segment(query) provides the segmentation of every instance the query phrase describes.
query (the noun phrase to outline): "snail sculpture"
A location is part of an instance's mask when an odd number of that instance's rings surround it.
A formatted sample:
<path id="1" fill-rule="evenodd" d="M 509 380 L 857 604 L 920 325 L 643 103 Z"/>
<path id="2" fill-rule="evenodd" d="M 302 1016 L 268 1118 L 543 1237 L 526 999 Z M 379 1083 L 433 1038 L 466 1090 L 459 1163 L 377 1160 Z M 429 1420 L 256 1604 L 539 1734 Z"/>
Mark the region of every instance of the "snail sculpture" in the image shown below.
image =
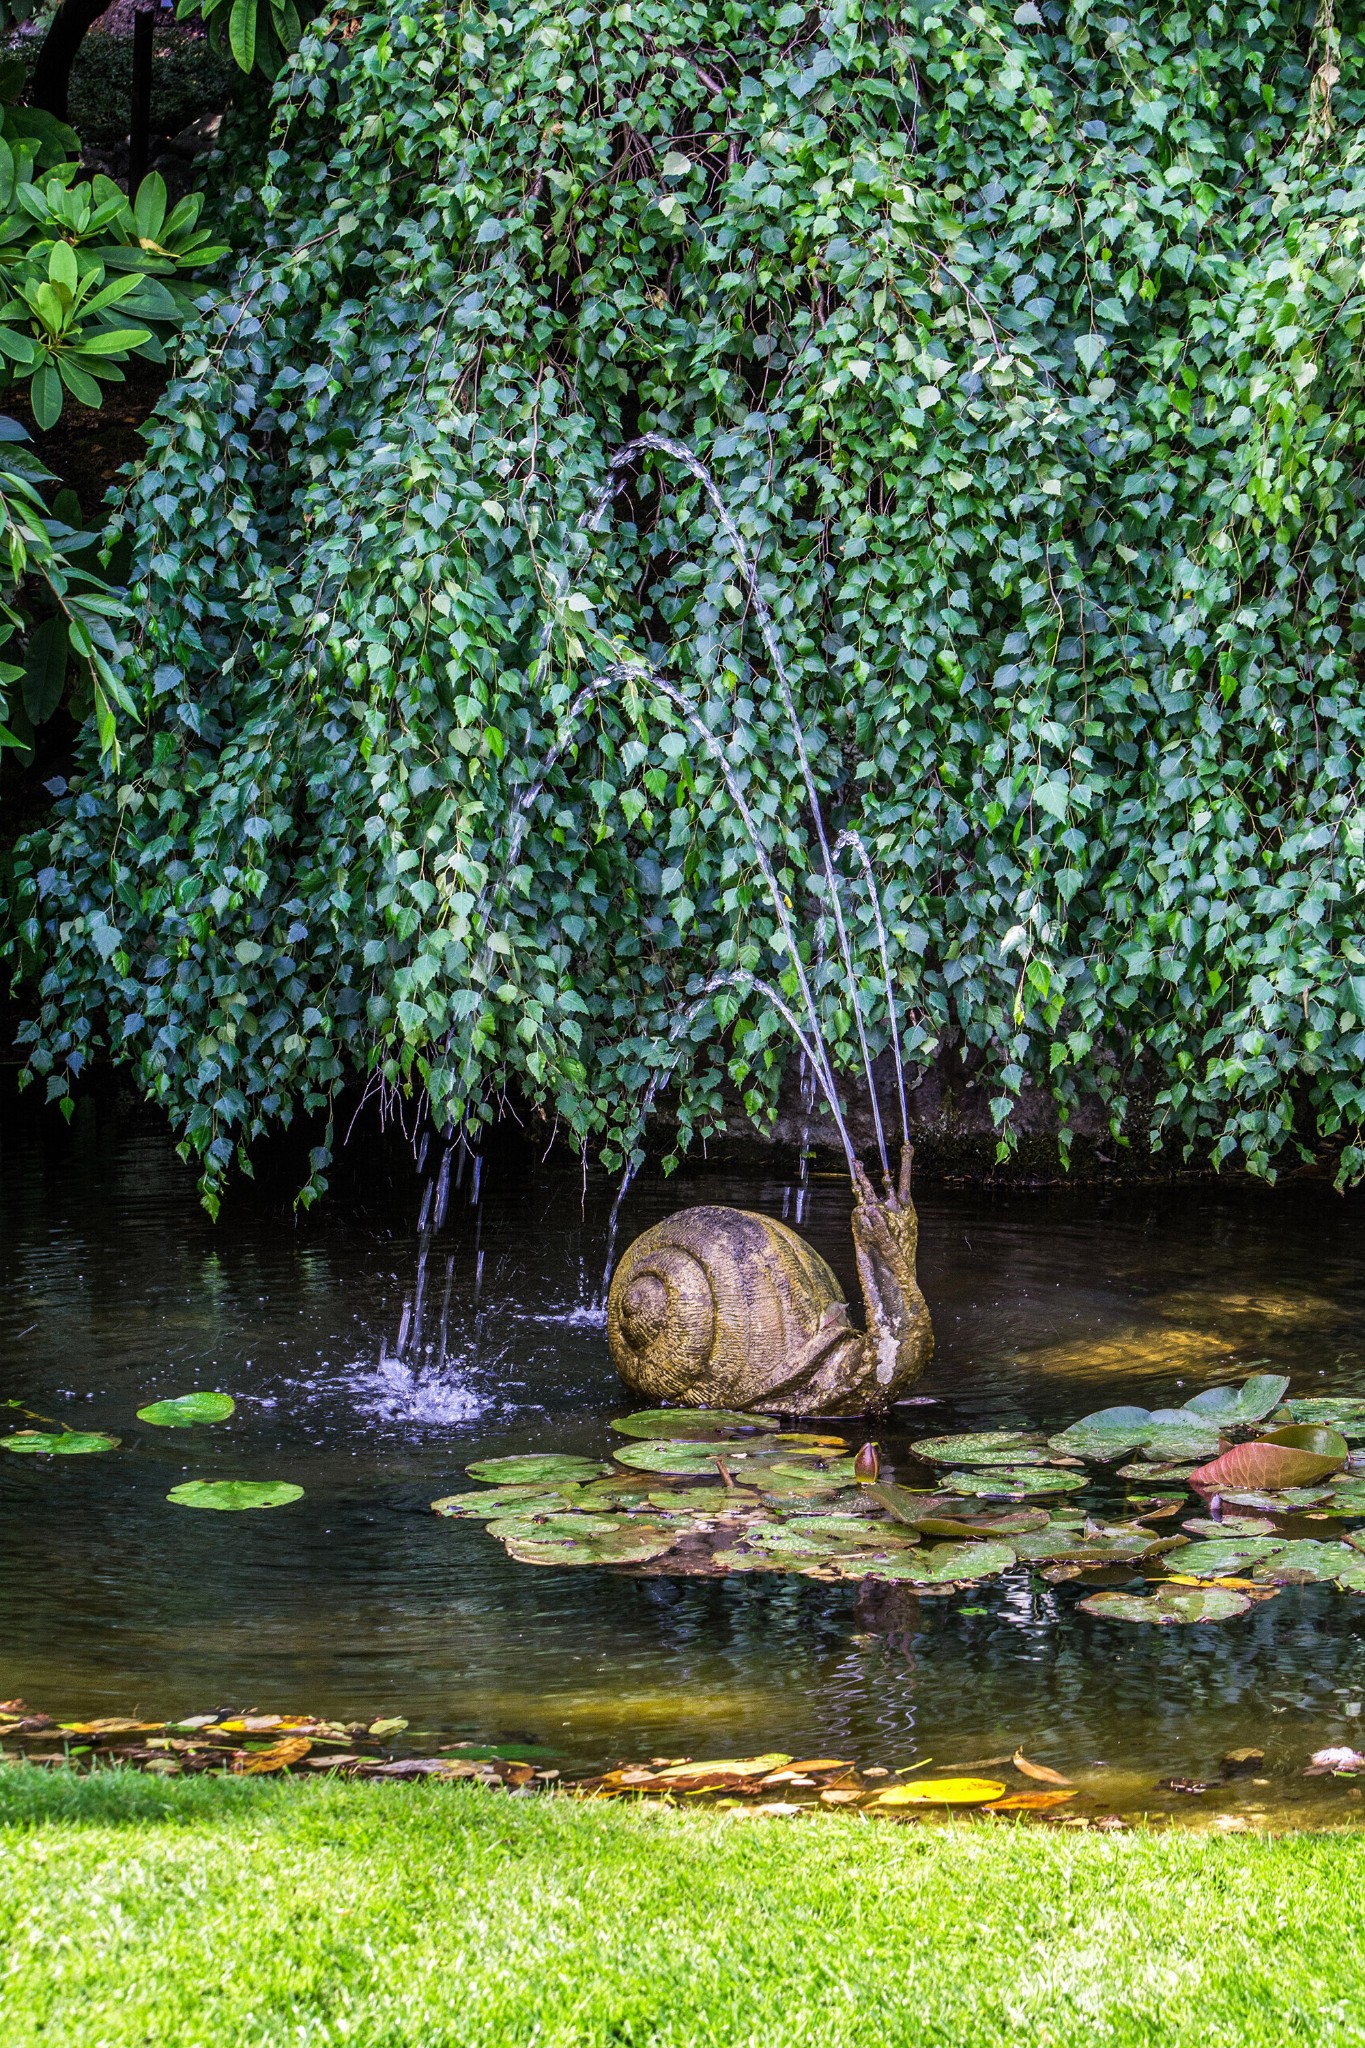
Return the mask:
<path id="1" fill-rule="evenodd" d="M 753 1212 L 714 1205 L 683 1210 L 647 1231 L 629 1246 L 614 1269 L 607 1304 L 608 1341 L 614 1366 L 631 1391 L 652 1402 L 813 1415 L 862 1414 L 886 1409 L 924 1370 L 933 1351 L 933 1325 L 916 1277 L 917 1217 L 910 1195 L 911 1150 L 904 1149 L 898 1184 L 879 1197 L 861 1167 L 854 1165 L 855 1205 L 852 1223 L 858 1273 L 866 1311 L 866 1331 L 856 1330 L 838 1281 L 826 1262 L 787 1225 Z"/>

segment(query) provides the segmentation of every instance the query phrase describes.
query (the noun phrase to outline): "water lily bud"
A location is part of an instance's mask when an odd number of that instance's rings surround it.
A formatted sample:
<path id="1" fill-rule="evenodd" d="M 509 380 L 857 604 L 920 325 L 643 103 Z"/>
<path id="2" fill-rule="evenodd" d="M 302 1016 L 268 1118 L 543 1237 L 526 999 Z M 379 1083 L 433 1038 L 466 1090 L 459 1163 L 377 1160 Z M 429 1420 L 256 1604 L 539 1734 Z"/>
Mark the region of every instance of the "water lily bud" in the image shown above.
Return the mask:
<path id="1" fill-rule="evenodd" d="M 855 1478 L 861 1483 L 873 1483 L 878 1479 L 880 1468 L 880 1456 L 876 1445 L 868 1441 L 855 1454 L 853 1470 Z"/>

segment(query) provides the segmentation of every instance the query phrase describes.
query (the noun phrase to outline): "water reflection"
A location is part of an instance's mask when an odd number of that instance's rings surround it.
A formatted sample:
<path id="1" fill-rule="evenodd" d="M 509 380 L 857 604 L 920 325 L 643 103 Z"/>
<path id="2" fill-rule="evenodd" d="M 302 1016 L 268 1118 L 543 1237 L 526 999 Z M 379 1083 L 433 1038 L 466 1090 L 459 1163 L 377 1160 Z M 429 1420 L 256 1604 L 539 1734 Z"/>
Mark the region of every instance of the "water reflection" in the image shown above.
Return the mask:
<path id="1" fill-rule="evenodd" d="M 300 1222 L 250 1192 L 210 1226 L 156 1123 L 122 1108 L 82 1108 L 73 1128 L 0 1127 L 0 1354 L 8 1397 L 126 1441 L 114 1456 L 49 1465 L 0 1458 L 0 1691 L 87 1712 L 191 1712 L 226 1704 L 330 1713 L 397 1712 L 451 1737 L 535 1739 L 571 1759 L 763 1749 L 949 1764 L 1024 1748 L 1068 1768 L 1204 1775 L 1227 1748 L 1262 1745 L 1270 1773 L 1298 1770 L 1310 1748 L 1360 1738 L 1365 1675 L 1365 1604 L 1318 1588 L 1292 1589 L 1228 1627 L 1165 1632 L 1099 1624 L 1075 1612 L 1076 1588 L 1010 1584 L 942 1600 L 778 1577 L 705 1581 L 519 1567 L 477 1526 L 431 1518 L 429 1500 L 457 1488 L 471 1459 L 545 1445 L 601 1452 L 620 1402 L 595 1297 L 613 1188 L 487 1162 L 452 1169 L 418 1236 L 421 1181 L 367 1187 Z M 1152 1191 L 993 1196 L 924 1189 L 922 1270 L 941 1342 L 919 1406 L 901 1409 L 894 1432 L 1061 1421 L 1120 1398 L 1158 1405 L 1267 1359 L 1306 1390 L 1365 1391 L 1365 1268 L 1358 1247 L 1360 1205 L 1327 1196 Z M 642 1174 L 623 1205 L 623 1240 L 686 1200 L 735 1200 L 779 1215 L 804 1193 L 804 1228 L 853 1290 L 846 1182 L 820 1174 L 735 1178 L 699 1169 L 667 1185 Z M 295 1478 L 308 1490 L 295 1508 L 257 1517 L 194 1516 L 165 1502 L 169 1487 L 191 1476 Z M 199 1386 L 223 1386 L 241 1403 L 231 1425 L 187 1439 L 136 1425 L 137 1405 Z"/>

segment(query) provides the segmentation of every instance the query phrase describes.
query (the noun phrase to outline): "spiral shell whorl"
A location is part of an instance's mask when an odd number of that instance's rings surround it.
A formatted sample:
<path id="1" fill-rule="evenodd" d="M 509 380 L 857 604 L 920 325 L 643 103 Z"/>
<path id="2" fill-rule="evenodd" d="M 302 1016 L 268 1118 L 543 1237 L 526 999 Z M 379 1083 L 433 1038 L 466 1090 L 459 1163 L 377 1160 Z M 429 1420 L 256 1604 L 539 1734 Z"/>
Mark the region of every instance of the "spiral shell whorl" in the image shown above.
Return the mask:
<path id="1" fill-rule="evenodd" d="M 647 1243 L 658 1234 L 652 1231 L 630 1248 L 616 1268 L 608 1299 L 608 1337 L 613 1359 L 629 1385 L 660 1399 L 684 1400 L 706 1373 L 715 1348 L 716 1304 L 706 1263 L 686 1248 L 669 1242 Z"/>

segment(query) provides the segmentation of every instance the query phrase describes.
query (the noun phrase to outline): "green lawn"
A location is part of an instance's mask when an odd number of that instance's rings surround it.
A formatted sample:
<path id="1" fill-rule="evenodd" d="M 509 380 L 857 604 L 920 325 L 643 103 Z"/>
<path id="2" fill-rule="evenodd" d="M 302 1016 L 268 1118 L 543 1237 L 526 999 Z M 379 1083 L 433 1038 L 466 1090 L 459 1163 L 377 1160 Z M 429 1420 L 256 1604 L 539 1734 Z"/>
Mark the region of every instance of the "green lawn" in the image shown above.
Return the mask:
<path id="1" fill-rule="evenodd" d="M 1091 1836 L 985 1823 L 922 1829 L 833 1817 L 758 1823 L 431 1787 L 198 1780 L 167 1784 L 117 1773 L 85 1781 L 19 1767 L 0 1773 L 0 2033 L 3 2047 L 304 2048 L 317 2042 L 391 2048 L 583 2048 L 626 2043 L 896 2048 L 921 2042 L 973 2048 L 1002 2043 L 1218 2048 L 1365 2042 L 1365 1947 L 1359 1939 L 1365 1840 L 1340 1836 L 1215 1839 L 1188 1834 Z"/>

